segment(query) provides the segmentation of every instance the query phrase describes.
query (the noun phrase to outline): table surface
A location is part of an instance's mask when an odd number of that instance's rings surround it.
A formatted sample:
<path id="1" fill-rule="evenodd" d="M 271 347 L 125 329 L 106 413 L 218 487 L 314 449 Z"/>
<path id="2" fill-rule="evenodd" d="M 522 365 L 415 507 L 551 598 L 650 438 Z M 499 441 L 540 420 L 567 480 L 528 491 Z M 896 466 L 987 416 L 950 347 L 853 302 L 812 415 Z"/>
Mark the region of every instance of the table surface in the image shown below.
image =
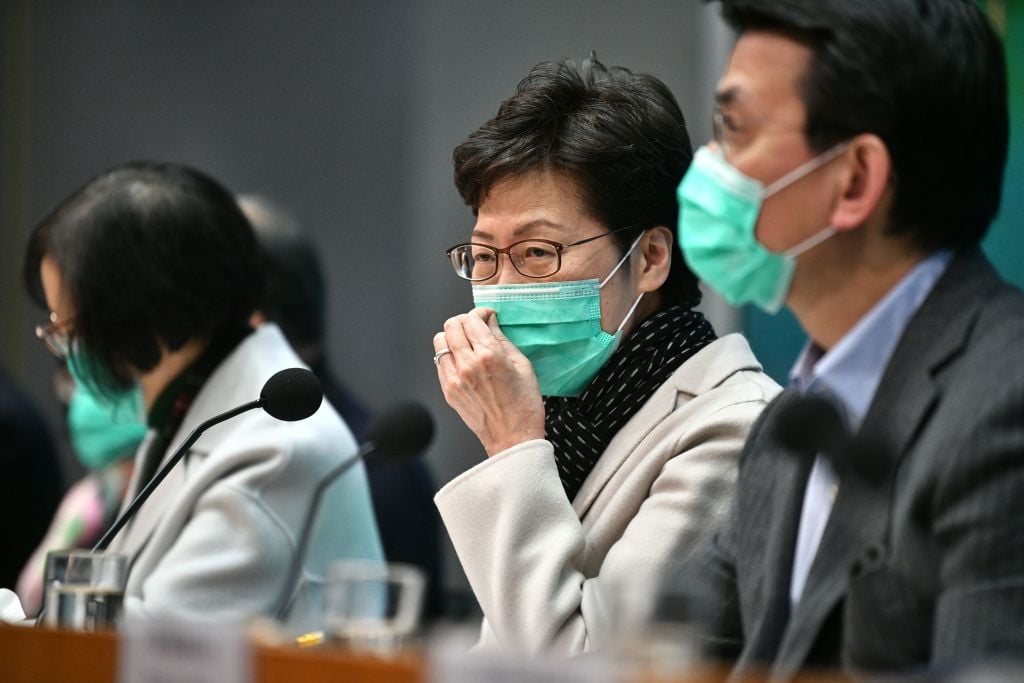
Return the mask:
<path id="1" fill-rule="evenodd" d="M 91 633 L 0 624 L 0 680 L 4 683 L 115 683 L 117 679 L 118 634 L 114 632 Z M 390 683 L 424 683 L 429 680 L 428 668 L 422 656 L 412 653 L 388 660 L 358 655 L 328 646 L 307 648 L 253 644 L 253 683 L 365 683 L 383 681 Z M 728 670 L 706 669 L 678 678 L 643 679 L 637 683 L 722 683 L 728 676 Z M 835 672 L 803 675 L 799 683 L 817 683 L 845 680 Z M 744 683 L 761 683 L 767 679 L 760 675 L 742 679 Z"/>

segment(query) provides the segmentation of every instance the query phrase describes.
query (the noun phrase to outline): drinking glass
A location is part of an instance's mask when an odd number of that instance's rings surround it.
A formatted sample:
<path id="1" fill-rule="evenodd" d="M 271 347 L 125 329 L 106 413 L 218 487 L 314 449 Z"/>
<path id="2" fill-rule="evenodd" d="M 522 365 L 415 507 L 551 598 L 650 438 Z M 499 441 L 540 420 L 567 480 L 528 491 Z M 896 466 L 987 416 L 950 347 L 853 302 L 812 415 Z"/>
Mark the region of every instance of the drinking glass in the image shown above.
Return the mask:
<path id="1" fill-rule="evenodd" d="M 425 578 L 420 570 L 410 565 L 367 561 L 346 560 L 332 563 L 328 570 L 326 591 L 325 622 L 327 634 L 332 642 L 345 648 L 386 655 L 395 653 L 408 642 L 418 627 L 424 594 Z"/>
<path id="2" fill-rule="evenodd" d="M 62 628 L 91 631 L 115 628 L 121 616 L 127 576 L 128 560 L 127 555 L 83 550 L 48 552 L 45 569 L 44 621 L 48 626 Z"/>
<path id="3" fill-rule="evenodd" d="M 653 587 L 649 583 L 623 580 L 617 583 L 616 590 L 611 593 L 609 604 L 613 625 L 611 641 L 620 662 L 631 677 L 647 681 L 674 680 L 680 677 L 696 674 L 706 664 L 697 634 L 703 615 L 702 601 L 690 592 L 667 584 Z"/>

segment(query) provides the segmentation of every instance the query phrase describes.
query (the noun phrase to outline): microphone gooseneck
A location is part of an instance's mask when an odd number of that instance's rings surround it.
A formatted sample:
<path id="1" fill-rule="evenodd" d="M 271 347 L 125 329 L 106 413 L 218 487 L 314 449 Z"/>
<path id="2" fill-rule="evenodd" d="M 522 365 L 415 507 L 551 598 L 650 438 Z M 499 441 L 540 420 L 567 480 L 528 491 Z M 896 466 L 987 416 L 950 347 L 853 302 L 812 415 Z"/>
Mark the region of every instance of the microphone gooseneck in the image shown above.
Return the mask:
<path id="1" fill-rule="evenodd" d="M 224 421 L 255 408 L 261 407 L 261 402 L 257 400 L 239 406 L 229 411 L 213 417 L 205 421 L 195 428 L 176 450 L 172 456 L 157 472 L 136 496 L 125 510 L 92 548 L 93 552 L 105 550 L 116 535 L 133 517 L 153 492 L 205 431 L 209 428 Z"/>
<path id="2" fill-rule="evenodd" d="M 284 621 L 291 607 L 293 594 L 308 548 L 315 519 L 322 499 L 328 487 L 356 463 L 371 455 L 397 461 L 413 459 L 425 450 L 433 438 L 434 426 L 432 416 L 421 404 L 414 402 L 401 402 L 385 410 L 376 417 L 367 430 L 368 440 L 350 457 L 325 474 L 314 489 L 300 532 L 294 555 L 281 591 L 272 612 L 276 619 Z"/>
<path id="3" fill-rule="evenodd" d="M 321 403 L 323 394 L 319 382 L 313 373 L 303 368 L 291 368 L 277 372 L 267 381 L 261 391 L 260 399 L 242 405 L 206 420 L 195 428 L 133 500 L 125 510 L 93 547 L 92 551 L 101 551 L 107 548 L 114 537 L 133 517 L 137 511 L 201 435 L 211 427 L 255 408 L 262 408 L 273 417 L 287 421 L 301 420 L 314 414 Z"/>
<path id="4" fill-rule="evenodd" d="M 134 516 L 159 485 L 205 431 L 211 427 L 255 408 L 262 408 L 273 417 L 286 421 L 302 420 L 314 414 L 322 402 L 323 393 L 319 381 L 312 372 L 303 368 L 291 368 L 277 372 L 262 387 L 260 398 L 210 418 L 198 425 L 178 447 L 164 465 L 153 476 L 92 548 L 92 552 L 104 551 L 113 539 Z M 36 618 L 36 624 L 42 623 L 45 607 Z"/>

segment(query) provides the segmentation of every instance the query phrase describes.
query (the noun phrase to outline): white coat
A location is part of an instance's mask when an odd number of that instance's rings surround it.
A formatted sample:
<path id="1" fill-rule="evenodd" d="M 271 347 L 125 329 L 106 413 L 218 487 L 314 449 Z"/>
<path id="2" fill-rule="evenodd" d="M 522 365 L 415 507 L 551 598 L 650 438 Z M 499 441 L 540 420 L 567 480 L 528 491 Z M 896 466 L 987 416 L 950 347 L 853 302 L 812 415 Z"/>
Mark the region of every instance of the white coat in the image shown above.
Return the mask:
<path id="1" fill-rule="evenodd" d="M 283 589 L 288 567 L 295 554 L 297 538 L 315 486 L 327 471 L 354 453 L 357 447 L 350 432 L 333 408 L 325 402 L 311 418 L 296 422 L 279 422 L 258 408 L 210 428 L 162 483 L 109 548 L 129 554 L 131 561 L 124 608 L 128 617 L 174 615 L 205 619 L 236 620 L 269 612 Z M 290 620 L 295 629 L 319 628 L 326 564 L 337 558 L 381 559 L 382 553 L 365 472 L 360 462 L 333 484 L 325 495 L 298 586 Z M 197 425 L 215 415 L 258 398 L 265 380 L 281 369 L 303 365 L 275 325 L 267 323 L 251 334 L 217 367 L 196 396 L 164 457 L 165 461 Z M 130 483 L 126 502 L 145 484 L 137 481 L 151 433 L 136 454 L 135 479 Z"/>
<path id="2" fill-rule="evenodd" d="M 572 502 L 568 500 L 558 475 L 550 441 L 533 439 L 503 451 L 452 480 L 434 498 L 484 615 L 482 645 L 533 654 L 573 655 L 601 647 L 614 638 L 617 602 L 626 588 L 657 591 L 670 571 L 722 522 L 729 508 L 737 471 L 737 460 L 750 427 L 779 387 L 763 374 L 744 337 L 732 334 L 709 344 L 685 362 L 612 439 Z"/>

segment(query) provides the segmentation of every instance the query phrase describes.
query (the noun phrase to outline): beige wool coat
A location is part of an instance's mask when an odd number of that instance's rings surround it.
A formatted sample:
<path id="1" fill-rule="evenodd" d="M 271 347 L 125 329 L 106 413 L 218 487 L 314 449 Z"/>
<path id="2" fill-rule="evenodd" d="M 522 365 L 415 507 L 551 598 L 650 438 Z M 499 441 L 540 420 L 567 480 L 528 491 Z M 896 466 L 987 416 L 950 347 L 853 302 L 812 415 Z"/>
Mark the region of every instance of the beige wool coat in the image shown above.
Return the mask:
<path id="1" fill-rule="evenodd" d="M 734 333 L 714 341 L 686 361 L 651 397 L 611 441 L 572 502 L 568 500 L 559 478 L 550 441 L 534 439 L 509 448 L 453 479 L 434 499 L 484 614 L 481 645 L 526 653 L 572 655 L 600 648 L 612 636 L 616 601 L 625 585 L 657 590 L 673 567 L 721 524 L 729 507 L 737 472 L 737 459 L 751 425 L 780 388 L 764 374 L 743 336 Z"/>

